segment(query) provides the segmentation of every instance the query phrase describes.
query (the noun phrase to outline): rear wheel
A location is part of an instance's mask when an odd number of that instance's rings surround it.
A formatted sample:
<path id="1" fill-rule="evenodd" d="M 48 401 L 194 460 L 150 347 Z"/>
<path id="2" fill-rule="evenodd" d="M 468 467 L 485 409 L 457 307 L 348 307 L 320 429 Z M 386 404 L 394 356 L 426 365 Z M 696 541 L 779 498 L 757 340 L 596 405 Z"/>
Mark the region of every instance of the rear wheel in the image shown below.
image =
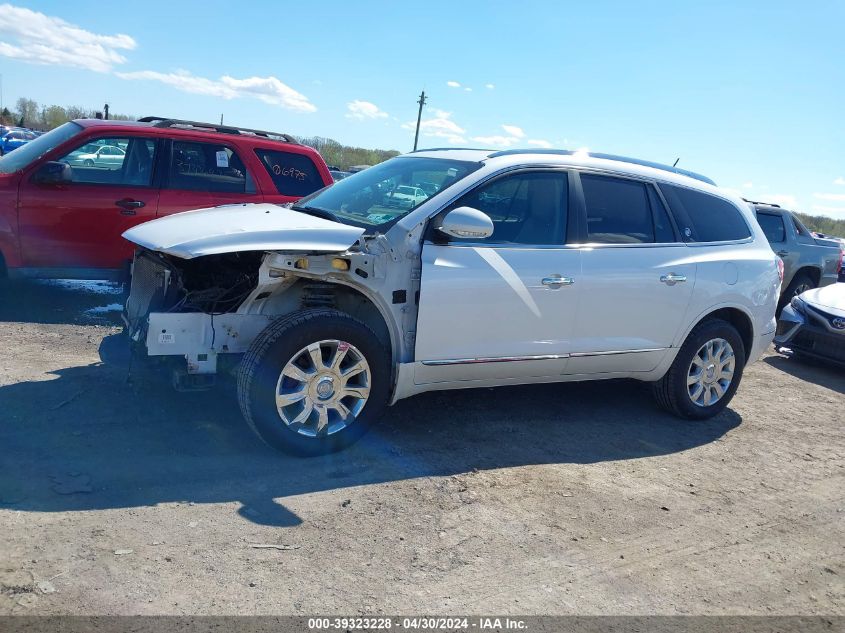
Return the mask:
<path id="1" fill-rule="evenodd" d="M 698 324 L 686 339 L 668 372 L 653 387 L 655 398 L 661 407 L 677 416 L 689 419 L 706 419 L 717 415 L 729 404 L 740 383 L 745 362 L 745 348 L 739 333 L 730 323 L 715 318 Z"/>
<path id="2" fill-rule="evenodd" d="M 238 382 L 239 401 L 244 417 L 260 438 L 273 447 L 303 455 L 317 455 L 338 451 L 359 439 L 382 414 L 387 404 L 391 371 L 389 352 L 369 328 L 358 320 L 336 310 L 318 309 L 293 313 L 271 324 L 254 342 L 242 361 Z"/>

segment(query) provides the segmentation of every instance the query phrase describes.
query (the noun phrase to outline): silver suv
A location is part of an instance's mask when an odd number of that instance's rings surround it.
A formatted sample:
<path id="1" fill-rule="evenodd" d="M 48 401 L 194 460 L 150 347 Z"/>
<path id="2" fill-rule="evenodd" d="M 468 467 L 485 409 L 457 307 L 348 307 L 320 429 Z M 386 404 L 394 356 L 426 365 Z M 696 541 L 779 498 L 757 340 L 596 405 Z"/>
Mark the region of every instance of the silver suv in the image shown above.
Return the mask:
<path id="1" fill-rule="evenodd" d="M 343 180 L 288 207 L 269 204 L 232 205 L 174 215 L 137 226 L 123 235 L 138 246 L 125 316 L 130 337 L 144 355 L 176 360 L 176 385 L 192 388 L 208 385 L 216 372 L 236 372 L 242 414 L 261 438 L 273 446 L 311 455 L 335 450 L 355 440 L 397 400 L 432 390 L 623 377 L 653 383 L 658 405 L 685 419 L 706 419 L 722 411 L 737 390 L 745 364 L 757 359 L 773 338 L 782 270 L 749 206 L 700 175 L 669 167 L 620 157 L 564 151 L 491 151 L 450 149 L 422 151 L 398 157 Z M 396 193 L 410 186 L 419 192 L 397 209 Z"/>

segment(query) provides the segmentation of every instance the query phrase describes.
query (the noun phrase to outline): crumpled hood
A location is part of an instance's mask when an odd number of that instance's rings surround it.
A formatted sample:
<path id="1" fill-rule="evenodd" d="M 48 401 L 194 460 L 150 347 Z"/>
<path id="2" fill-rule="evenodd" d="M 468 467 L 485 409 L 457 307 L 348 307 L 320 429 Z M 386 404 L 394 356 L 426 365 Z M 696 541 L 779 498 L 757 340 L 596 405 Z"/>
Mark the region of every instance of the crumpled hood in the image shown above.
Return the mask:
<path id="1" fill-rule="evenodd" d="M 122 234 L 124 238 L 145 248 L 186 259 L 215 254 L 249 251 L 337 252 L 347 250 L 364 234 L 364 229 L 316 217 L 274 204 L 273 203 L 230 205 L 177 213 L 135 226 Z"/>
<path id="2" fill-rule="evenodd" d="M 818 307 L 830 313 L 845 316 L 845 284 L 835 283 L 821 288 L 815 288 L 807 291 L 801 294 L 800 298 L 807 303 Z"/>

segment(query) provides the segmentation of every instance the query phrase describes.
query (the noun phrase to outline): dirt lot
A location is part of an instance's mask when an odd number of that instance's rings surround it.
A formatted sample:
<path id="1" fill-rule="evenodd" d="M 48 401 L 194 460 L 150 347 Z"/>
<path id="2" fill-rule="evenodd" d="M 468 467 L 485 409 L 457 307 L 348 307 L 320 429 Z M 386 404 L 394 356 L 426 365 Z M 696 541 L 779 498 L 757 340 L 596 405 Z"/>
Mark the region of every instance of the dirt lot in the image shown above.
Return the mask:
<path id="1" fill-rule="evenodd" d="M 399 403 L 380 427 L 352 449 L 326 458 L 299 459 L 277 454 L 251 436 L 229 392 L 177 394 L 153 382 L 129 381 L 115 312 L 85 311 L 116 302 L 116 296 L 35 284 L 15 289 L 0 301 L 0 613 L 221 614 L 405 613 L 626 614 L 845 614 L 845 373 L 771 354 L 749 369 L 730 410 L 706 424 L 685 424 L 656 410 L 645 387 L 633 382 L 556 385 L 428 394 Z"/>

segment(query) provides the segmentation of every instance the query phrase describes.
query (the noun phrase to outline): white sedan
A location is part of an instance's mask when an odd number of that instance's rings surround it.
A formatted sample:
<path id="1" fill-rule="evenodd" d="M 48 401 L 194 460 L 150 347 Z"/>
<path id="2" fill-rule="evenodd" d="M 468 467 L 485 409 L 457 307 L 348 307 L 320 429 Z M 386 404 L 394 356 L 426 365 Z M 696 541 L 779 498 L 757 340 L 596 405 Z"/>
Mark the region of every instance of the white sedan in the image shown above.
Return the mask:
<path id="1" fill-rule="evenodd" d="M 405 186 L 399 186 L 388 194 L 385 200 L 385 205 L 405 209 L 412 209 L 427 199 L 428 195 L 419 187 Z"/>
<path id="2" fill-rule="evenodd" d="M 114 168 L 122 165 L 125 157 L 125 150 L 117 146 L 105 145 L 90 153 L 82 153 L 72 157 L 74 164 L 89 167 L 109 167 Z"/>

